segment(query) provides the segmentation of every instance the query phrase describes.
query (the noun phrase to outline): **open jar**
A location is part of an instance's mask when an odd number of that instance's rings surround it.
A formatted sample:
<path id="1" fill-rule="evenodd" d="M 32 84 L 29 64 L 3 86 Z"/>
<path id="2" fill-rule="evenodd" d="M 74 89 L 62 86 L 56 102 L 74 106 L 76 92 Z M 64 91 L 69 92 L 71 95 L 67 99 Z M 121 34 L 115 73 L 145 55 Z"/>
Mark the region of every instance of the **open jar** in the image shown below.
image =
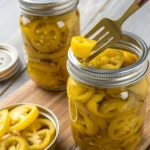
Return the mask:
<path id="1" fill-rule="evenodd" d="M 36 84 L 45 89 L 50 90 L 58 91 L 59 90 L 65 89 L 68 76 L 66 65 L 68 49 L 69 49 L 72 36 L 80 35 L 79 14 L 77 9 L 77 5 L 79 0 L 63 0 L 65 1 L 57 0 L 43 0 L 45 1 L 37 0 L 18 0 L 20 9 L 22 13 L 20 17 L 20 25 L 22 33 L 24 43 L 24 47 L 25 57 L 27 65 L 27 70 L 31 78 Z"/>
<path id="2" fill-rule="evenodd" d="M 84 67 L 77 59 L 70 50 L 68 54 L 68 71 L 70 75 L 67 87 L 67 91 L 69 102 L 70 115 L 71 121 L 72 133 L 75 141 L 81 150 L 135 150 L 137 146 L 140 142 L 142 138 L 146 96 L 148 92 L 148 80 L 146 75 L 149 65 L 147 58 L 148 50 L 144 42 L 138 37 L 128 32 L 124 32 L 122 39 L 116 44 L 112 48 L 119 50 L 127 51 L 133 53 L 140 58 L 137 61 L 131 65 L 115 70 L 102 70 L 88 67 Z"/>

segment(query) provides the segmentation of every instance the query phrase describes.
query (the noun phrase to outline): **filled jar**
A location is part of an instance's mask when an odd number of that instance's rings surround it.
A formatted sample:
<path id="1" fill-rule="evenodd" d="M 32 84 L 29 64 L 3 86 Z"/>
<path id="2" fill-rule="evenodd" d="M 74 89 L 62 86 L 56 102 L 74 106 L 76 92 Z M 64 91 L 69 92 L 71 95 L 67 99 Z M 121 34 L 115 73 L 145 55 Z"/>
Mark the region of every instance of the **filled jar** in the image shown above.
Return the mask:
<path id="1" fill-rule="evenodd" d="M 116 44 L 112 47 L 106 50 L 94 58 L 86 65 L 72 53 L 71 49 L 68 54 L 69 58 L 68 63 L 68 71 L 70 75 L 68 81 L 67 90 L 69 105 L 70 116 L 71 120 L 72 134 L 76 143 L 81 150 L 135 150 L 139 144 L 142 138 L 143 130 L 143 125 L 145 109 L 145 104 L 146 98 L 148 91 L 148 79 L 146 74 L 148 69 L 149 65 L 147 58 L 148 51 L 146 46 L 144 42 L 138 37 L 128 32 L 124 32 L 122 39 Z"/>
<path id="2" fill-rule="evenodd" d="M 79 14 L 77 8 L 78 0 L 63 0 L 65 1 L 57 0 L 47 0 L 43 1 L 39 0 L 19 0 L 19 6 L 22 13 L 20 17 L 20 25 L 22 33 L 24 44 L 25 59 L 26 59 L 28 73 L 32 80 L 39 86 L 45 89 L 50 90 L 58 91 L 59 90 L 65 89 L 67 80 L 68 79 L 68 75 L 66 67 L 67 55 L 70 44 L 71 38 L 76 35 L 79 35 L 80 33 Z"/>

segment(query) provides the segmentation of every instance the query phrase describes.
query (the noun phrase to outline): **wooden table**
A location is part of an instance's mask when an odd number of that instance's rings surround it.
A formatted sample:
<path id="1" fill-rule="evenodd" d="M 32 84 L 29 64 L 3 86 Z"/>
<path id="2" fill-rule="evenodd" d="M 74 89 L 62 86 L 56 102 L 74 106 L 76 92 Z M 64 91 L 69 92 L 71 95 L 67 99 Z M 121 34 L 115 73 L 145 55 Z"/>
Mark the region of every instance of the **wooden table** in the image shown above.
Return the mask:
<path id="1" fill-rule="evenodd" d="M 6 43 L 11 44 L 16 47 L 19 53 L 20 59 L 22 66 L 19 72 L 9 80 L 0 83 L 0 100 L 2 100 L 12 93 L 22 85 L 29 80 L 29 79 L 28 75 L 26 71 L 24 58 L 22 50 L 22 39 L 20 33 L 19 25 L 18 20 L 20 13 L 20 12 L 17 6 L 17 0 L 0 0 L 0 19 L 1 17 L 0 26 L 0 43 Z M 117 19 L 126 9 L 133 1 L 134 0 L 124 0 L 120 1 L 116 0 L 80 0 L 79 7 L 81 19 L 81 28 L 82 34 L 86 33 L 97 21 L 104 17 L 108 17 L 113 19 Z M 150 11 L 150 2 L 148 2 L 145 6 L 125 22 L 123 26 L 123 30 L 129 31 L 134 33 L 141 37 L 147 44 L 150 48 L 150 15 L 149 17 Z"/>
<path id="2" fill-rule="evenodd" d="M 0 43 L 4 42 L 5 43 L 11 44 L 16 47 L 19 53 L 20 59 L 22 66 L 19 72 L 13 77 L 7 81 L 0 83 L 0 101 L 1 99 L 0 105 L 1 107 L 7 104 L 11 104 L 17 102 L 31 102 L 41 104 L 46 106 L 52 110 L 58 117 L 61 127 L 61 132 L 60 130 L 61 135 L 58 140 L 57 150 L 75 150 L 74 142 L 71 136 L 70 128 L 69 123 L 69 115 L 67 105 L 67 100 L 65 91 L 58 93 L 45 91 L 37 87 L 32 81 L 28 81 L 29 79 L 25 68 L 25 64 L 23 56 L 22 47 L 22 41 L 19 28 L 18 21 L 19 15 L 20 13 L 17 7 L 17 0 L 11 0 L 13 1 L 5 0 L 1 0 L 0 7 L 0 19 L 1 17 L 0 26 Z M 108 17 L 113 19 L 117 19 L 125 10 L 132 2 L 134 0 L 117 1 L 119 0 L 80 0 L 79 7 L 81 18 L 81 26 L 82 34 L 86 33 L 97 21 L 104 17 Z M 125 23 L 123 26 L 123 30 L 129 31 L 134 33 L 141 37 L 147 44 L 150 48 L 150 19 L 149 15 L 150 11 L 150 2 L 146 5 L 139 11 L 129 19 Z M 150 135 L 148 131 L 149 127 L 150 119 L 150 115 L 146 115 L 146 123 L 147 127 L 146 128 L 144 142 L 148 139 L 150 139 Z M 15 93 L 10 96 L 9 95 L 16 90 L 18 89 Z M 147 109 L 147 114 L 150 113 L 150 109 Z M 150 101 L 148 101 L 148 104 L 150 107 Z M 3 99 L 9 96 L 6 100 Z M 26 81 L 27 83 L 23 85 Z M 23 86 L 19 88 L 22 84 Z M 148 100 L 150 99 L 148 96 Z"/>

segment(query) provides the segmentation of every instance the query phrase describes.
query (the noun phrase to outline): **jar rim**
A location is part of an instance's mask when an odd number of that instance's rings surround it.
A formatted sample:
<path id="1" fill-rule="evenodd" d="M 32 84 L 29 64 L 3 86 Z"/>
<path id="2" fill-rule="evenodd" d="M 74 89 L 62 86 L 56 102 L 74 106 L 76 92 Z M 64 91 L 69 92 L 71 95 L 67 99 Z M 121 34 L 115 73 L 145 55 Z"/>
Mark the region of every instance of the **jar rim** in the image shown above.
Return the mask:
<path id="1" fill-rule="evenodd" d="M 141 79 L 146 73 L 148 69 L 149 64 L 147 59 L 148 53 L 148 49 L 144 41 L 140 38 L 132 33 L 123 31 L 123 36 L 125 36 L 135 41 L 136 41 L 137 46 L 132 43 L 124 40 L 123 39 L 113 46 L 112 47 L 112 48 L 116 48 L 123 47 L 130 51 L 137 53 L 140 57 L 140 58 L 138 61 L 131 65 L 127 67 L 122 68 L 115 70 L 103 70 L 87 67 L 83 66 L 76 58 L 73 54 L 71 50 L 69 50 L 68 55 L 68 59 L 67 68 L 69 73 L 72 77 L 78 81 L 92 86 L 101 87 L 113 87 L 126 86 L 134 83 Z"/>
<path id="2" fill-rule="evenodd" d="M 51 16 L 60 15 L 68 12 L 76 8 L 79 2 L 79 0 L 46 0 L 42 1 L 40 0 L 18 0 L 18 5 L 22 13 L 24 14 L 36 16 Z"/>

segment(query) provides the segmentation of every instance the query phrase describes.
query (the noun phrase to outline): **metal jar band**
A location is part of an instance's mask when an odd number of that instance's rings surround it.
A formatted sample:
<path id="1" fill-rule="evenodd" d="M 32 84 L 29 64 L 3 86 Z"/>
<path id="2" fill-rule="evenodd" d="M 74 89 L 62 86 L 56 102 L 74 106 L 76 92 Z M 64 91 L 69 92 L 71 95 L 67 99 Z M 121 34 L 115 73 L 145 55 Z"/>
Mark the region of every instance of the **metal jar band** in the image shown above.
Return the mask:
<path id="1" fill-rule="evenodd" d="M 146 45 L 143 40 L 140 39 L 140 38 L 133 34 L 128 32 L 124 32 L 121 40 L 111 48 L 124 49 L 134 53 L 138 55 L 140 58 L 137 62 L 127 67 L 116 70 L 103 70 L 85 67 L 79 62 L 73 54 L 71 50 L 69 50 L 68 55 L 68 59 L 67 68 L 70 75 L 76 80 L 80 82 L 91 86 L 98 87 L 106 87 L 108 88 L 117 87 L 130 85 L 136 82 L 142 78 L 146 73 L 149 67 L 149 63 L 147 59 L 148 51 L 148 49 Z"/>
<path id="2" fill-rule="evenodd" d="M 72 10 L 77 7 L 77 3 L 78 5 L 79 0 L 42 0 L 44 1 L 38 0 L 18 0 L 19 4 L 19 8 L 21 9 L 22 13 L 35 16 L 53 16 L 63 14 L 68 12 Z"/>

